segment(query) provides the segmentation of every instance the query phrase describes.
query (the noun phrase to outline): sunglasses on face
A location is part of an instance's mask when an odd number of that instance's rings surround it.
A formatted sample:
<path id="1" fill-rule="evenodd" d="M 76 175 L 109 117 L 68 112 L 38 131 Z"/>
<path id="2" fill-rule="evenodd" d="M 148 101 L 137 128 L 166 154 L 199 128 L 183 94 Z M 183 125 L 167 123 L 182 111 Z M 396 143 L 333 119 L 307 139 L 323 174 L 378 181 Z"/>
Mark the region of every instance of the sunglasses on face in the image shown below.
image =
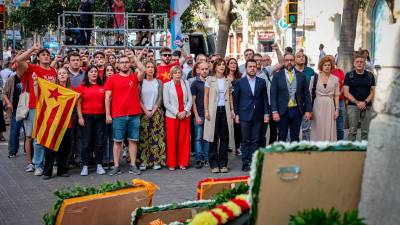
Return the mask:
<path id="1" fill-rule="evenodd" d="M 171 54 L 162 54 L 162 56 L 167 57 L 171 57 L 173 55 Z"/>

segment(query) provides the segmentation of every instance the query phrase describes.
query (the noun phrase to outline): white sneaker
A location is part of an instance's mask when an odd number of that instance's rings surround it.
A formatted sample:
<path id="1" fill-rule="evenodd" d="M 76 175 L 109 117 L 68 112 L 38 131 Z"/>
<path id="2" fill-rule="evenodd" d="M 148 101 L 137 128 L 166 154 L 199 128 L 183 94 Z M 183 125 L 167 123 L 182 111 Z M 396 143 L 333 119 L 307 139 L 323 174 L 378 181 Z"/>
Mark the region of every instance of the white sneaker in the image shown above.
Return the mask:
<path id="1" fill-rule="evenodd" d="M 162 167 L 158 164 L 155 164 L 153 167 L 154 170 L 160 170 L 161 168 Z"/>
<path id="2" fill-rule="evenodd" d="M 52 173 L 53 175 L 57 175 L 58 169 L 58 168 L 55 164 L 53 167 Z"/>
<path id="3" fill-rule="evenodd" d="M 28 164 L 25 171 L 28 172 L 34 172 L 35 168 L 34 170 L 34 166 L 31 162 L 30 164 Z"/>
<path id="4" fill-rule="evenodd" d="M 34 174 L 34 176 L 42 176 L 43 174 L 43 169 L 41 168 L 36 168 Z"/>
<path id="5" fill-rule="evenodd" d="M 141 171 L 145 171 L 146 170 L 146 166 L 143 164 L 142 163 L 139 167 L 139 168 Z"/>
<path id="6" fill-rule="evenodd" d="M 102 175 L 106 173 L 106 172 L 100 163 L 99 165 L 98 163 L 96 173 L 100 175 Z"/>
<path id="7" fill-rule="evenodd" d="M 80 174 L 82 176 L 88 176 L 88 166 L 83 166 Z"/>

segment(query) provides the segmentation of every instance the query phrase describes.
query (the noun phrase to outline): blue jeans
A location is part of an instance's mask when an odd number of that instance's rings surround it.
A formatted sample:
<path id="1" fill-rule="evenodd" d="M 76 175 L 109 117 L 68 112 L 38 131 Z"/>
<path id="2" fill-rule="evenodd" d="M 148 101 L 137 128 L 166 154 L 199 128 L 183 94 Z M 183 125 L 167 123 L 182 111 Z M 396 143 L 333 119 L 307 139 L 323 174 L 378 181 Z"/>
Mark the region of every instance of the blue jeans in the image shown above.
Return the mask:
<path id="1" fill-rule="evenodd" d="M 35 169 L 44 167 L 43 160 L 44 162 L 44 156 L 45 148 L 39 144 L 36 143 L 36 141 L 35 139 L 33 145 L 34 151 L 33 158 L 33 162 L 35 166 Z M 34 120 L 35 116 L 35 109 L 30 109 L 28 116 L 29 116 L 29 124 L 33 127 Z"/>
<path id="2" fill-rule="evenodd" d="M 112 119 L 112 123 L 114 142 L 123 142 L 126 138 L 131 141 L 139 141 L 140 121 L 140 115 L 134 115 L 130 116 L 125 116 L 117 117 Z"/>
<path id="3" fill-rule="evenodd" d="M 202 159 L 202 155 L 204 155 L 204 161 L 208 161 L 208 155 L 209 147 L 209 143 L 203 139 L 203 131 L 205 119 L 204 117 L 201 117 L 202 123 L 203 121 L 202 125 L 198 125 L 196 121 L 196 119 L 194 116 L 194 129 L 195 127 L 194 134 L 194 140 L 195 160 L 197 161 L 201 161 Z"/>
<path id="4" fill-rule="evenodd" d="M 9 151 L 10 155 L 13 155 L 18 153 L 19 145 L 20 128 L 24 129 L 23 124 L 23 120 L 17 121 L 16 120 L 16 110 L 14 110 L 12 114 L 11 128 L 10 139 L 10 147 Z M 24 131 L 25 133 L 25 130 Z"/>
<path id="5" fill-rule="evenodd" d="M 339 103 L 339 116 L 336 121 L 337 125 L 337 140 L 344 140 L 344 128 L 346 117 L 345 101 L 344 100 L 340 100 Z"/>

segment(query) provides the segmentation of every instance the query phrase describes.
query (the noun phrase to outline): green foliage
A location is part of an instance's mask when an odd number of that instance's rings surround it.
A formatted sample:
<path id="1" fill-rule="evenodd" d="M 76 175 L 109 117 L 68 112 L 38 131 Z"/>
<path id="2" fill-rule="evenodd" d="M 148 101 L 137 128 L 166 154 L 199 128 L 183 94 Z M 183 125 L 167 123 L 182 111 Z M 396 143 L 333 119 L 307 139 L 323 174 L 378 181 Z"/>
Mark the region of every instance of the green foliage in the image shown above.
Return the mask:
<path id="1" fill-rule="evenodd" d="M 63 188 L 58 190 L 53 193 L 57 198 L 52 210 L 50 212 L 43 215 L 43 220 L 45 225 L 54 225 L 56 221 L 56 218 L 63 202 L 66 199 L 84 196 L 103 193 L 119 190 L 121 189 L 133 187 L 132 184 L 125 182 L 118 181 L 115 183 L 103 183 L 99 188 L 91 187 L 82 187 L 78 185 L 71 189 L 67 189 Z"/>
<path id="2" fill-rule="evenodd" d="M 220 193 L 213 197 L 214 202 L 209 205 L 209 209 L 215 208 L 216 206 L 229 201 L 237 196 L 237 195 L 244 194 L 248 193 L 249 189 L 249 187 L 248 185 L 243 183 L 238 183 L 240 184 L 236 185 L 235 186 L 233 189 L 229 190 L 223 189 Z"/>
<path id="3" fill-rule="evenodd" d="M 344 213 L 343 217 L 342 219 L 339 212 L 333 207 L 327 214 L 323 209 L 317 209 L 305 210 L 301 212 L 296 215 L 291 215 L 289 225 L 365 225 L 362 218 L 361 220 L 358 216 L 358 211 L 354 210 Z"/>
<path id="4" fill-rule="evenodd" d="M 58 24 L 58 16 L 64 11 L 77 11 L 81 0 L 66 0 L 62 1 L 58 0 L 31 0 L 31 7 L 22 7 L 12 11 L 9 19 L 14 22 L 21 25 L 29 32 L 37 32 L 44 35 L 49 29 L 55 29 Z M 153 12 L 160 13 L 165 13 L 169 12 L 169 1 L 161 0 L 149 0 L 152 6 Z M 95 2 L 93 11 L 100 12 L 112 11 L 106 1 L 97 1 Z M 134 5 L 139 1 L 137 0 L 124 0 L 125 6 L 127 12 L 133 12 Z M 110 21 L 107 17 L 96 21 L 96 25 L 102 26 Z"/>
<path id="5" fill-rule="evenodd" d="M 202 15 L 204 12 L 200 9 L 205 8 L 209 8 L 209 4 L 208 1 L 204 0 L 192 0 L 192 4 L 190 6 L 184 13 L 181 18 L 182 24 L 182 30 L 184 33 L 188 33 L 198 31 L 197 29 L 201 29 L 199 30 L 202 31 L 205 29 L 204 26 L 204 22 L 206 22 L 206 20 Z"/>

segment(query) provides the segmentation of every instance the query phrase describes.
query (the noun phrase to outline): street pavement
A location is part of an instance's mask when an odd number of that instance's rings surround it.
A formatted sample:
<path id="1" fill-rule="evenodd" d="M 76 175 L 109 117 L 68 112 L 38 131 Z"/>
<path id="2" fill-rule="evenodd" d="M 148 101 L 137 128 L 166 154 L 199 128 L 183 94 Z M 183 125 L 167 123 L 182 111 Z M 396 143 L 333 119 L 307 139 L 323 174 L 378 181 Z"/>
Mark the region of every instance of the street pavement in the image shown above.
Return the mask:
<path id="1" fill-rule="evenodd" d="M 71 177 L 66 178 L 62 177 L 58 177 L 45 181 L 41 177 L 33 176 L 33 173 L 26 173 L 25 170 L 26 165 L 25 156 L 21 147 L 17 157 L 12 159 L 7 158 L 8 154 L 8 144 L 4 142 L 0 144 L 0 225 L 36 225 L 43 224 L 42 219 L 43 214 L 49 210 L 53 205 L 56 199 L 53 192 L 62 187 L 72 187 L 77 184 L 84 186 L 98 186 L 104 182 L 129 181 L 132 179 L 137 178 L 152 182 L 160 187 L 154 197 L 154 205 L 176 202 L 177 203 L 196 199 L 196 187 L 199 180 L 209 177 L 223 177 L 240 176 L 247 175 L 239 169 L 241 169 L 241 161 L 240 156 L 229 155 L 229 166 L 232 172 L 225 174 L 212 174 L 208 168 L 196 169 L 192 167 L 185 171 L 178 170 L 174 171 L 169 171 L 165 168 L 159 171 L 149 170 L 144 172 L 139 176 L 132 175 L 127 172 L 127 166 L 123 167 L 123 174 L 117 176 L 101 175 L 96 175 L 94 166 L 89 170 L 90 174 L 86 177 L 79 176 L 80 168 L 75 168 L 70 170 Z M 194 165 L 193 158 L 190 165 Z"/>

